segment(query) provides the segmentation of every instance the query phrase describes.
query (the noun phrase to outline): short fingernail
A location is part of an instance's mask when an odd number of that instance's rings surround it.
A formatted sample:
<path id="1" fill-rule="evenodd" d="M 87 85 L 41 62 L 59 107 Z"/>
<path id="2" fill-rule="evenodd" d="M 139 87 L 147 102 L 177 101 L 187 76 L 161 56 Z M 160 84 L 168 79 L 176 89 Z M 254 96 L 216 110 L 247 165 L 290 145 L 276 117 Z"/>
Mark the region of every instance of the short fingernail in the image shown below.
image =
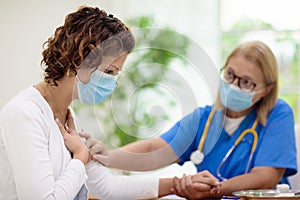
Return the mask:
<path id="1" fill-rule="evenodd" d="M 58 124 L 60 122 L 58 118 L 55 118 L 55 120 Z"/>

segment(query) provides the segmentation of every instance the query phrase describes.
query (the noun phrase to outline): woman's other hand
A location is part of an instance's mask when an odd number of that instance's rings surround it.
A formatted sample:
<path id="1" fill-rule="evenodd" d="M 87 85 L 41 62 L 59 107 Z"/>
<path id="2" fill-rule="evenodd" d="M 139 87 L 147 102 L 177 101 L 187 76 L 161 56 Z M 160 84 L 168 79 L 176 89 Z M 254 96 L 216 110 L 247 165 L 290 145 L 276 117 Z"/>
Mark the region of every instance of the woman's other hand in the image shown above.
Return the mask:
<path id="1" fill-rule="evenodd" d="M 88 150 L 84 144 L 83 143 L 79 135 L 73 128 L 75 127 L 73 126 L 69 126 L 68 124 L 68 129 L 67 131 L 58 118 L 56 118 L 56 123 L 57 123 L 63 137 L 65 144 L 69 151 L 73 153 L 73 158 L 81 160 L 84 164 L 87 164 L 89 160 L 89 154 Z"/>

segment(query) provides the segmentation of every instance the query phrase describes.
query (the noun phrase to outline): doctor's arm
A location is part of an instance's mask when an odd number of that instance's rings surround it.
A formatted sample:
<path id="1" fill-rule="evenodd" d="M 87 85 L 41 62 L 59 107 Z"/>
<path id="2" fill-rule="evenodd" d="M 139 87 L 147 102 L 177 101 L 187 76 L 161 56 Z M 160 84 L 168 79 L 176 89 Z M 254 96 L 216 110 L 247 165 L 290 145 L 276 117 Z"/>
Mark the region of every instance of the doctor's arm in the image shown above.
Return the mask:
<path id="1" fill-rule="evenodd" d="M 180 120 L 168 131 L 163 134 L 159 138 L 155 138 L 138 141 L 110 151 L 103 153 L 103 149 L 100 148 L 101 145 L 96 145 L 96 142 L 89 138 L 86 143 L 87 147 L 89 148 L 94 160 L 96 160 L 109 167 L 111 167 L 129 171 L 147 171 L 156 169 L 170 165 L 170 164 L 179 162 L 179 157 L 176 155 L 182 155 L 192 143 L 197 133 L 200 119 L 200 110 L 196 109 L 194 112 L 186 116 Z M 170 142 L 173 144 L 171 148 Z"/>
<path id="2" fill-rule="evenodd" d="M 139 141 L 126 145 L 120 148 L 115 149 L 108 151 L 105 150 L 105 146 L 99 141 L 91 139 L 88 134 L 81 133 L 81 135 L 89 139 L 86 142 L 88 149 L 89 149 L 93 159 L 103 164 L 108 167 L 115 168 L 128 171 L 147 171 L 157 169 L 178 162 L 178 158 L 173 150 L 164 140 L 160 138 L 156 138 Z"/>
<path id="3" fill-rule="evenodd" d="M 271 189 L 275 187 L 284 174 L 285 170 L 284 168 L 265 167 L 264 166 L 260 167 L 256 167 L 252 169 L 249 173 L 234 177 L 221 182 L 220 186 L 214 191 L 215 193 L 210 192 L 210 193 L 203 191 L 199 187 L 197 183 L 199 179 L 197 174 L 191 177 L 184 177 L 180 179 L 176 179 L 174 182 L 176 192 L 173 192 L 180 196 L 185 197 L 191 199 L 195 199 L 213 197 L 220 197 L 226 195 L 232 195 L 233 192 L 241 190 L 252 189 Z"/>
<path id="4" fill-rule="evenodd" d="M 248 189 L 271 189 L 275 187 L 283 176 L 286 169 L 282 168 L 277 168 L 266 166 L 261 166 L 259 167 L 255 167 L 248 173 L 243 175 L 237 176 L 222 182 L 222 186 L 220 189 L 220 193 L 224 195 L 228 195 L 235 191 L 243 190 Z"/>

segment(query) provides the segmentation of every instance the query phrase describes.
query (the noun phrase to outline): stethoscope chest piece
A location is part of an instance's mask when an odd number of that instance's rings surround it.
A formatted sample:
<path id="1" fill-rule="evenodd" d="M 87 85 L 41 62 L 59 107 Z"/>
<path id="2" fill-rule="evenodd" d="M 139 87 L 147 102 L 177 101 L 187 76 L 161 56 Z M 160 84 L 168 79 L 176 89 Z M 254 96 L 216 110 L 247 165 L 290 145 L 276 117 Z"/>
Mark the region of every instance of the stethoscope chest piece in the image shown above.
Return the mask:
<path id="1" fill-rule="evenodd" d="M 195 164 L 199 164 L 203 161 L 204 157 L 204 154 L 199 150 L 194 151 L 191 155 L 190 158 L 190 160 Z"/>

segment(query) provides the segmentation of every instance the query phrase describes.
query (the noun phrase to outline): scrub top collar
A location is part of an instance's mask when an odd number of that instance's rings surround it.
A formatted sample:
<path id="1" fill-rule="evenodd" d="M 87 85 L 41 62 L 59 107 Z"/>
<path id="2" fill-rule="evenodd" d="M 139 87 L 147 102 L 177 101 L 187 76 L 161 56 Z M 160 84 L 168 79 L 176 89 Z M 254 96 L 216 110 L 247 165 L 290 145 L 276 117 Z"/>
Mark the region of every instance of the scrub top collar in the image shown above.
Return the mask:
<path id="1" fill-rule="evenodd" d="M 257 106 L 255 106 L 246 116 L 234 133 L 233 133 L 231 137 L 223 128 L 224 124 L 224 111 L 216 111 L 209 127 L 206 139 L 205 140 L 202 150 L 204 154 L 204 155 L 208 155 L 210 152 L 214 147 L 220 138 L 220 137 L 233 138 L 237 139 L 242 132 L 241 130 L 245 130 L 251 128 L 257 116 L 256 112 L 257 110 Z M 258 128 L 260 124 L 258 124 L 256 128 L 256 130 L 258 130 Z M 200 141 L 198 141 L 197 144 L 198 146 Z M 200 140 L 201 136 L 199 139 Z"/>
<path id="2" fill-rule="evenodd" d="M 248 113 L 244 120 L 243 120 L 237 129 L 233 134 L 233 137 L 237 137 L 241 134 L 241 130 L 245 130 L 251 128 L 253 124 L 257 117 L 257 112 L 256 114 L 257 108 L 258 107 L 254 107 L 250 112 L 251 113 Z M 256 128 L 256 131 L 257 129 L 260 124 L 259 122 Z"/>

